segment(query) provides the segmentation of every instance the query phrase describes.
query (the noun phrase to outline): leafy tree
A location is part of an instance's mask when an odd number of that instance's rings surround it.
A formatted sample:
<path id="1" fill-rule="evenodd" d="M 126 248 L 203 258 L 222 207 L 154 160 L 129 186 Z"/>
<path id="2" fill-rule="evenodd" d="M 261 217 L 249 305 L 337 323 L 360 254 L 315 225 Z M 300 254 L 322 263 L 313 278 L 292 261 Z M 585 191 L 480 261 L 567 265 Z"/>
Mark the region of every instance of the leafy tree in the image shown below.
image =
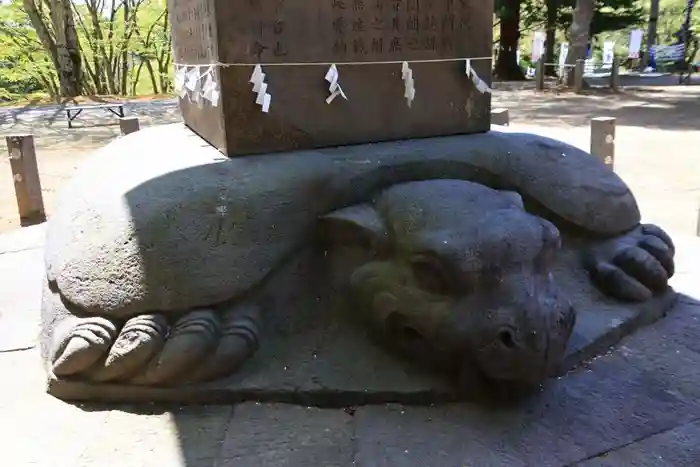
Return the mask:
<path id="1" fill-rule="evenodd" d="M 55 63 L 51 56 L 47 54 L 38 37 L 34 28 L 25 12 L 20 1 L 13 1 L 9 3 L 0 4 L 0 98 L 7 99 L 41 90 L 48 92 L 52 97 L 57 97 L 60 93 Z"/>
<path id="2" fill-rule="evenodd" d="M 645 18 L 644 10 L 641 4 L 638 0 L 595 0 L 593 14 L 589 33 L 593 36 L 608 31 L 613 31 L 625 29 L 632 25 L 637 25 L 643 22 Z M 572 10 L 576 5 L 575 0 L 562 0 L 562 9 L 559 15 L 558 20 L 559 26 L 563 29 L 567 29 L 571 27 L 573 16 Z"/>
<path id="3" fill-rule="evenodd" d="M 113 94 L 123 95 L 136 94 L 143 75 L 148 78 L 153 93 L 167 93 L 172 87 L 170 76 L 171 54 L 170 30 L 165 0 L 10 0 L 0 4 L 0 82 L 4 90 L 2 97 L 9 98 L 13 95 L 30 92 L 39 87 L 56 99 L 84 94 L 98 95 Z"/>
<path id="4" fill-rule="evenodd" d="M 36 33 L 37 38 L 48 54 L 54 64 L 59 80 L 61 96 L 71 97 L 79 95 L 82 91 L 82 60 L 79 39 L 76 31 L 73 13 L 73 6 L 70 0 L 22 0 L 23 8 Z"/>

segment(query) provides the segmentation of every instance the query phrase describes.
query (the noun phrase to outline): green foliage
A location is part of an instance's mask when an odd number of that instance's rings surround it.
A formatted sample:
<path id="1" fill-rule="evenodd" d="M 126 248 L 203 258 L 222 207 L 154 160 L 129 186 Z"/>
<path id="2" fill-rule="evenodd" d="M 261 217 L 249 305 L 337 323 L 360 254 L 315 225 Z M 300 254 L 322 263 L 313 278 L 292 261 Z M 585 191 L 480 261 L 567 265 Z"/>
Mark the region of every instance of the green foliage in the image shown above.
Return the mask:
<path id="1" fill-rule="evenodd" d="M 81 0 L 72 4 L 75 28 L 79 41 L 83 72 L 82 81 L 87 94 L 149 94 L 169 92 L 171 87 L 171 43 L 165 0 L 126 0 L 119 2 L 97 2 L 93 0 Z M 58 78 L 55 63 L 46 47 L 42 44 L 22 5 L 22 0 L 8 0 L 0 4 L 0 100 L 17 99 L 39 90 L 58 99 Z M 51 23 L 47 3 L 43 0 L 34 0 L 53 41 L 55 37 Z"/>
<path id="2" fill-rule="evenodd" d="M 56 79 L 56 73 L 53 64 L 38 39 L 21 6 L 21 0 L 12 0 L 11 2 L 0 4 L 0 100 L 11 100 L 23 95 L 47 89 Z"/>
<path id="3" fill-rule="evenodd" d="M 591 25 L 591 35 L 594 36 L 604 32 L 623 30 L 642 24 L 645 19 L 644 10 L 638 0 L 598 0 Z M 565 29 L 571 26 L 571 13 L 575 5 L 575 0 L 564 0 L 565 6 L 560 16 L 560 25 Z"/>
<path id="4" fill-rule="evenodd" d="M 630 26 L 640 24 L 644 19 L 644 11 L 639 0 L 597 0 L 593 20 L 591 26 L 591 33 L 595 35 L 603 32 L 624 29 Z M 547 6 L 547 0 L 528 0 L 522 2 L 523 20 L 523 25 L 526 29 L 533 28 L 543 28 L 546 22 Z M 558 5 L 558 11 L 556 25 L 558 30 L 565 31 L 570 27 L 572 20 L 572 14 L 577 0 L 557 0 Z"/>
<path id="5" fill-rule="evenodd" d="M 610 40 L 615 42 L 616 53 L 626 56 L 630 30 L 640 28 L 646 32 L 649 16 L 649 0 L 599 0 L 592 24 L 592 31 L 594 48 L 593 55 L 600 59 L 602 42 Z M 547 0 L 522 0 L 521 5 L 521 51 L 524 55 L 530 53 L 532 38 L 532 31 L 546 29 Z M 673 42 L 673 34 L 679 30 L 684 19 L 683 12 L 688 0 L 660 0 L 660 9 L 657 27 L 657 43 L 666 44 Z M 556 25 L 556 44 L 566 41 L 567 30 L 570 25 L 575 0 L 560 0 Z M 700 33 L 700 6 L 696 6 L 693 12 L 691 24 L 696 33 Z M 502 11 L 502 0 L 496 0 L 495 16 L 499 18 Z M 494 38 L 498 41 L 498 28 L 494 28 Z"/>

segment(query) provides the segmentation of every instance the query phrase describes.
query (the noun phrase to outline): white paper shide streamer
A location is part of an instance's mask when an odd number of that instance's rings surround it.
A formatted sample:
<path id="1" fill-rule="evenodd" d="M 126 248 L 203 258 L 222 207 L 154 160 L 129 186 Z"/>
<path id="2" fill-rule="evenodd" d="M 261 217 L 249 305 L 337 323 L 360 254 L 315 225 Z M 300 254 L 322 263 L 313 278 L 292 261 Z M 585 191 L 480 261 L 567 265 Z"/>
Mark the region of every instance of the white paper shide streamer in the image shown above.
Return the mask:
<path id="1" fill-rule="evenodd" d="M 264 82 L 265 77 L 265 73 L 263 73 L 261 65 L 257 64 L 254 69 L 249 82 L 253 84 L 253 90 L 257 95 L 255 103 L 261 106 L 262 112 L 267 113 L 269 110 L 271 99 L 271 95 L 267 91 L 267 83 Z"/>
<path id="2" fill-rule="evenodd" d="M 339 79 L 339 73 L 335 64 L 332 64 L 329 68 L 325 76 L 325 80 L 329 83 L 329 90 L 330 94 L 326 100 L 327 104 L 330 104 L 338 95 L 342 96 L 347 101 L 347 97 L 343 91 L 338 81 Z"/>
<path id="3" fill-rule="evenodd" d="M 218 106 L 220 95 L 219 85 L 217 79 L 214 65 L 178 65 L 175 67 L 174 80 L 174 87 L 176 91 L 181 99 L 188 97 L 192 102 L 196 103 L 201 107 L 206 100 L 214 107 Z"/>
<path id="4" fill-rule="evenodd" d="M 408 107 L 409 106 L 410 108 L 415 97 L 415 85 L 412 73 L 412 70 L 409 65 L 405 60 L 402 65 L 402 78 L 404 82 L 405 91 L 404 96 L 406 98 Z"/>
<path id="5" fill-rule="evenodd" d="M 471 59 L 466 59 L 465 69 L 465 73 L 469 76 L 479 92 L 482 93 L 487 93 L 485 92 L 491 93 L 492 89 L 481 79 L 471 65 Z"/>
<path id="6" fill-rule="evenodd" d="M 213 107 L 217 107 L 219 102 L 220 94 L 219 86 L 217 81 L 214 76 L 214 70 L 212 69 L 211 73 L 207 74 L 205 82 L 202 88 L 202 97 L 206 100 L 210 102 Z"/>

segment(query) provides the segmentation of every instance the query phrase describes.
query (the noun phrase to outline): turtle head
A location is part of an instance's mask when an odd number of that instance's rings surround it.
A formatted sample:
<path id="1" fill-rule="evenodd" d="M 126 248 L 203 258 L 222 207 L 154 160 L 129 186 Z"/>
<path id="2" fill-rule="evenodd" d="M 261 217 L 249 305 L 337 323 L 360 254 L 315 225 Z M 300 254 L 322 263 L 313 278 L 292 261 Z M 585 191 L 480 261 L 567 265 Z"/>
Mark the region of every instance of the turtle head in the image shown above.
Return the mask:
<path id="1" fill-rule="evenodd" d="M 532 384 L 540 383 L 561 361 L 575 322 L 575 313 L 569 300 L 562 296 L 551 274 L 552 261 L 561 241 L 555 225 L 528 213 L 504 196 L 505 203 L 480 212 L 479 216 L 465 219 L 457 215 L 447 216 L 450 222 L 438 222 L 434 220 L 445 214 L 444 204 L 440 214 L 430 217 L 431 201 L 424 202 L 419 212 L 435 222 L 416 222 L 416 217 L 401 209 L 387 209 L 387 203 L 355 206 L 332 213 L 323 220 L 346 241 L 355 238 L 372 254 L 352 272 L 349 282 L 354 312 L 365 319 L 379 334 L 383 340 L 413 358 L 435 366 L 447 366 L 468 383 L 474 371 L 490 380 Z"/>

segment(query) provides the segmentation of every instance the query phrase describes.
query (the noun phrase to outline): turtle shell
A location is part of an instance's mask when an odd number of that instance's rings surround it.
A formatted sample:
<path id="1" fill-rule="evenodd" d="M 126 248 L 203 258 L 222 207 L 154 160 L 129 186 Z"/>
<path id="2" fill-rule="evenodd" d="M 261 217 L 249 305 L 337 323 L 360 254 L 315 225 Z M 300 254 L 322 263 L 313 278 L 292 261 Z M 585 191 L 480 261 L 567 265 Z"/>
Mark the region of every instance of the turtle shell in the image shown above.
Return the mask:
<path id="1" fill-rule="evenodd" d="M 54 281 L 64 299 L 87 312 L 123 318 L 151 311 L 179 311 L 223 302 L 249 290 L 310 239 L 319 215 L 369 199 L 380 189 L 401 182 L 439 178 L 471 180 L 497 188 L 515 190 L 560 218 L 596 236 L 615 236 L 636 226 L 641 218 L 634 197 L 623 181 L 594 157 L 570 145 L 536 135 L 498 132 L 233 158 L 226 158 L 182 124 L 147 128 L 111 142 L 87 160 L 62 192 L 48 224 L 45 256 L 48 280 Z"/>

